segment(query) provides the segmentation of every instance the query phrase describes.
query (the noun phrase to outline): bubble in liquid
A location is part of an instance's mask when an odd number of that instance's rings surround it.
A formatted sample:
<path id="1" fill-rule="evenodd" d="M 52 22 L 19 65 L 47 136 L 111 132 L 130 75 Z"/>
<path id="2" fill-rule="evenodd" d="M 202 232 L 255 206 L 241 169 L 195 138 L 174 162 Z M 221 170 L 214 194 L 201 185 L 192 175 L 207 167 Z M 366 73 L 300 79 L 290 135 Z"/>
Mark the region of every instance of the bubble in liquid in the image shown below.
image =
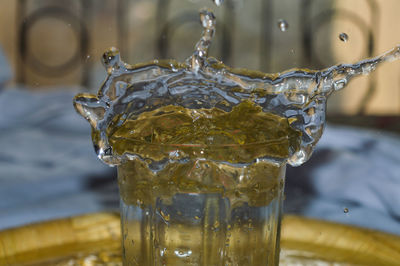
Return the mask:
<path id="1" fill-rule="evenodd" d="M 349 38 L 349 36 L 345 33 L 344 32 L 339 34 L 339 39 L 344 42 L 347 42 Z"/>
<path id="2" fill-rule="evenodd" d="M 214 226 L 215 229 L 218 229 L 220 224 L 219 223 L 218 221 L 215 221 Z"/>
<path id="3" fill-rule="evenodd" d="M 224 0 L 213 0 L 213 1 L 217 6 L 221 6 L 223 4 Z"/>
<path id="4" fill-rule="evenodd" d="M 187 257 L 191 257 L 189 256 L 193 253 L 192 252 L 190 249 L 186 250 L 180 249 L 178 249 L 174 251 L 175 255 L 181 258 Z"/>
<path id="5" fill-rule="evenodd" d="M 288 30 L 289 25 L 286 20 L 281 19 L 279 20 L 278 21 L 278 26 L 280 30 L 280 31 L 284 32 Z"/>
<path id="6" fill-rule="evenodd" d="M 349 211 L 349 209 L 348 208 L 344 208 L 344 213 L 348 213 Z"/>

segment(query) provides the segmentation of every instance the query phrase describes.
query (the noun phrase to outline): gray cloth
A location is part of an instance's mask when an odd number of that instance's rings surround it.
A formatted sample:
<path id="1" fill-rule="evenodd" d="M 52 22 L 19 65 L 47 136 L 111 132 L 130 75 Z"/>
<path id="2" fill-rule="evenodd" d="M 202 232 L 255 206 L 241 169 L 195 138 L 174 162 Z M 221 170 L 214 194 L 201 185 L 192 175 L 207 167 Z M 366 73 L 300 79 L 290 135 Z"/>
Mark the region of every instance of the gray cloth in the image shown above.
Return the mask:
<path id="1" fill-rule="evenodd" d="M 89 124 L 76 114 L 72 106 L 72 97 L 77 92 L 63 91 L 47 93 L 35 93 L 19 90 L 5 90 L 0 95 L 0 145 L 2 149 L 0 156 L 0 229 L 22 225 L 28 223 L 91 212 L 118 209 L 118 193 L 115 169 L 102 164 L 96 157 L 91 144 Z M 328 126 L 310 161 L 300 167 L 288 167 L 287 173 L 285 212 L 360 226 L 400 234 L 400 140 L 399 136 L 352 128 Z"/>

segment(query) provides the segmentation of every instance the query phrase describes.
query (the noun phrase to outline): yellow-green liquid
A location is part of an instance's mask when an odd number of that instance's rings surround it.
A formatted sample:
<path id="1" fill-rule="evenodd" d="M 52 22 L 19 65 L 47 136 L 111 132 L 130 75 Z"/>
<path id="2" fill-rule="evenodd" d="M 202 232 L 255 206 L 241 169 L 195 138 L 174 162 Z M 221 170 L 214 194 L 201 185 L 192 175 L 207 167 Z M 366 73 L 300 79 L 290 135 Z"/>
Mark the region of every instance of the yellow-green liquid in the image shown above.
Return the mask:
<path id="1" fill-rule="evenodd" d="M 284 182 L 285 160 L 288 156 L 289 149 L 296 149 L 299 133 L 290 128 L 288 120 L 270 113 L 265 113 L 258 107 L 248 102 L 243 102 L 228 112 L 217 109 L 191 110 L 173 106 L 168 106 L 142 114 L 134 119 L 128 119 L 121 125 L 110 130 L 110 140 L 114 151 L 129 153 L 128 159 L 118 167 L 118 174 L 121 197 L 121 206 L 124 248 L 123 256 L 125 265 L 276 265 L 279 259 L 277 246 L 279 239 L 280 213 Z"/>

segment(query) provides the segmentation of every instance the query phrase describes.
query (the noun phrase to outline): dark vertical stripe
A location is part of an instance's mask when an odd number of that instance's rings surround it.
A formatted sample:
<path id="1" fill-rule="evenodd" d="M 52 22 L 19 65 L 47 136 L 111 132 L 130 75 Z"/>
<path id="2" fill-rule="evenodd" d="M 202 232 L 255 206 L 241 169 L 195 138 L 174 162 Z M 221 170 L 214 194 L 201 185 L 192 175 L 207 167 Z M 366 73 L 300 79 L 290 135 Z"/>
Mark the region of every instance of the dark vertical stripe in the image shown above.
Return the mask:
<path id="1" fill-rule="evenodd" d="M 272 18 L 273 10 L 273 5 L 272 0 L 261 0 L 261 17 L 260 21 L 261 21 L 260 44 L 260 60 L 259 67 L 261 71 L 268 72 L 270 69 L 271 64 L 272 46 L 272 37 L 273 37 L 272 33 L 273 17 Z"/>
<path id="2" fill-rule="evenodd" d="M 17 82 L 19 83 L 23 83 L 25 82 L 25 78 L 24 65 L 26 54 L 26 38 L 25 34 L 26 24 L 24 21 L 26 14 L 26 0 L 19 0 L 18 2 L 17 0 L 16 19 L 16 23 L 18 35 L 17 36 L 18 40 L 16 41 L 18 42 L 17 67 L 16 71 L 17 73 Z"/>

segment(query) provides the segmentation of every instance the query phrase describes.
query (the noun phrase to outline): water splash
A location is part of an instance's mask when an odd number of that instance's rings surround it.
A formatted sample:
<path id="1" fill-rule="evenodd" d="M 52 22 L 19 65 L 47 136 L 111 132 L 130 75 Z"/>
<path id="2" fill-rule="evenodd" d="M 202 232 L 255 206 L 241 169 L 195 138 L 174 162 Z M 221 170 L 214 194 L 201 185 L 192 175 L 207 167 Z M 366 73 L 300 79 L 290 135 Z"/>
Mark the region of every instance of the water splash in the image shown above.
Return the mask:
<path id="1" fill-rule="evenodd" d="M 190 58 L 189 62 L 193 71 L 197 72 L 201 68 L 203 67 L 204 63 L 208 56 L 208 50 L 211 44 L 211 41 L 215 33 L 215 17 L 211 10 L 207 9 L 202 9 L 200 12 L 200 20 L 203 27 L 203 32 L 201 38 L 195 47 L 195 51 L 191 58 Z"/>
<path id="2" fill-rule="evenodd" d="M 294 69 L 274 74 L 266 74 L 262 72 L 231 68 L 214 58 L 208 56 L 208 52 L 215 29 L 215 17 L 211 11 L 205 9 L 200 12 L 200 18 L 203 28 L 201 39 L 196 45 L 194 54 L 183 64 L 173 60 L 155 60 L 151 62 L 132 65 L 122 62 L 117 48 L 111 48 L 104 53 L 102 60 L 108 75 L 97 95 L 79 94 L 74 99 L 74 105 L 77 111 L 88 120 L 92 127 L 92 138 L 96 152 L 101 160 L 110 165 L 118 165 L 124 160 L 141 156 L 124 151 L 114 151 L 109 139 L 110 135 L 128 119 L 135 120 L 143 113 L 152 111 L 163 106 L 171 105 L 192 110 L 193 120 L 197 119 L 196 110 L 203 110 L 215 108 L 228 112 L 245 101 L 249 101 L 261 108 L 263 112 L 270 113 L 286 118 L 291 127 L 301 133 L 300 147 L 289 151 L 288 162 L 294 166 L 304 163 L 311 155 L 314 147 L 322 135 L 325 123 L 326 103 L 330 94 L 345 87 L 352 78 L 369 73 L 384 62 L 400 59 L 400 45 L 380 56 L 351 64 L 339 64 L 323 70 Z"/>

